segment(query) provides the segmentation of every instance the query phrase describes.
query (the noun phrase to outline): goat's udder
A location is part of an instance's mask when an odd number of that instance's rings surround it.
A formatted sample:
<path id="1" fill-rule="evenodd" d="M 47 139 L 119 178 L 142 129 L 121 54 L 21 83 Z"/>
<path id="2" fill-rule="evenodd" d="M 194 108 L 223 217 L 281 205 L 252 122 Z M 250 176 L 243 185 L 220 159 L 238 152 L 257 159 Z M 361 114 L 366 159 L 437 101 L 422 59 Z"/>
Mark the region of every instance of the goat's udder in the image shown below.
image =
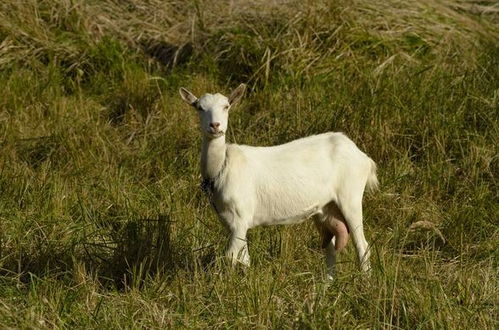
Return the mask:
<path id="1" fill-rule="evenodd" d="M 332 219 L 330 222 L 330 228 L 335 238 L 335 250 L 339 252 L 340 251 L 347 245 L 349 237 L 349 232 L 347 226 L 344 221 L 337 219 Z"/>

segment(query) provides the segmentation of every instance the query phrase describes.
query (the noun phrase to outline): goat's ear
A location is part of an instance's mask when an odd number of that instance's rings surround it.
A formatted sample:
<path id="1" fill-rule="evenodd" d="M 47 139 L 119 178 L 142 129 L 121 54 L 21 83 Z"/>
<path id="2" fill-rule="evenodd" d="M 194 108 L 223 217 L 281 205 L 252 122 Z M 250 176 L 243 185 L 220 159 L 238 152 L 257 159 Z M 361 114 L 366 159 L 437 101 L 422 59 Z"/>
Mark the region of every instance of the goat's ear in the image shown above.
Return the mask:
<path id="1" fill-rule="evenodd" d="M 246 87 L 246 85 L 242 83 L 234 90 L 232 92 L 229 97 L 229 104 L 232 105 L 236 104 L 242 97 L 244 94 Z"/>
<path id="2" fill-rule="evenodd" d="M 186 89 L 182 87 L 179 90 L 180 95 L 183 100 L 190 105 L 193 106 L 198 99 L 196 96 Z"/>

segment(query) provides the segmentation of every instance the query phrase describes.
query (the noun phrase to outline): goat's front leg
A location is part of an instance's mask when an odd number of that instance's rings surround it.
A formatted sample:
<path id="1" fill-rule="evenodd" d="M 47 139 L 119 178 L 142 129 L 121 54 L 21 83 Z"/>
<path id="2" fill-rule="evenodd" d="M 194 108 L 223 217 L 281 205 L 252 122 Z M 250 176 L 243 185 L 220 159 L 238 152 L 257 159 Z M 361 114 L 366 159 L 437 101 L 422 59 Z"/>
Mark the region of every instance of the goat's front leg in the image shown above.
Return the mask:
<path id="1" fill-rule="evenodd" d="M 236 226 L 230 226 L 230 239 L 228 248 L 226 254 L 227 257 L 230 258 L 233 264 L 239 262 L 246 266 L 250 266 L 250 259 L 249 254 L 246 237 L 247 231 L 247 227 L 243 225 L 239 224 Z"/>

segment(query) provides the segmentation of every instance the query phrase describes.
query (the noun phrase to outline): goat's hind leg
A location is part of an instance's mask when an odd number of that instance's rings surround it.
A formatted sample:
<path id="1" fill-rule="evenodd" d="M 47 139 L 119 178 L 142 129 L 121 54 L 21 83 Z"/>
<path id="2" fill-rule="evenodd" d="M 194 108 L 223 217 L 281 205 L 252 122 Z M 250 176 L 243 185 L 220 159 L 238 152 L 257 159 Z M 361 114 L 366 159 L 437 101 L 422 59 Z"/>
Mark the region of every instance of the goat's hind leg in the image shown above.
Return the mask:
<path id="1" fill-rule="evenodd" d="M 371 268 L 369 259 L 370 257 L 370 252 L 368 244 L 364 235 L 363 225 L 362 204 L 362 194 L 357 198 L 347 198 L 339 200 L 339 208 L 343 215 L 351 235 L 352 235 L 352 239 L 357 251 L 358 258 L 361 270 L 369 273 Z"/>
<path id="2" fill-rule="evenodd" d="M 324 222 L 325 221 L 324 217 L 318 217 L 318 216 L 314 218 L 314 222 L 318 230 L 321 237 L 322 243 L 322 248 L 326 250 L 324 250 L 326 262 L 326 270 L 328 279 L 333 279 L 335 271 L 336 256 L 335 243 L 334 235 L 328 230 Z"/>

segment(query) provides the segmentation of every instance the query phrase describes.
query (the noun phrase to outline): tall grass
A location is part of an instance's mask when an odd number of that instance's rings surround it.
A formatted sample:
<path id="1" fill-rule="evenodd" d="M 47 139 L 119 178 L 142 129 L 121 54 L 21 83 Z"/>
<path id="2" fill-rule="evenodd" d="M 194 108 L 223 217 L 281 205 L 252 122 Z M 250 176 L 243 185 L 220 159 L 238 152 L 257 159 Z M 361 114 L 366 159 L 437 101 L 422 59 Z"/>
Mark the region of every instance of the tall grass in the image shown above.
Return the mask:
<path id="1" fill-rule="evenodd" d="M 498 196 L 499 8 L 493 1 L 423 0 L 397 1 L 180 1 L 4 0 L 0 5 L 0 284 L 0 328 L 161 328 L 166 327 L 257 328 L 496 328 L 498 317 Z M 221 256 L 226 243 L 224 231 L 199 188 L 199 135 L 195 114 L 181 103 L 176 90 L 183 85 L 197 93 L 227 91 L 241 82 L 249 83 L 250 91 L 240 106 L 231 113 L 229 141 L 267 146 L 331 130 L 345 132 L 378 163 L 382 190 L 365 197 L 365 229 L 373 250 L 374 275 L 369 279 L 358 274 L 353 248 L 339 255 L 338 278 L 333 282 L 324 281 L 322 254 L 319 239 L 311 224 L 255 229 L 248 236 L 253 265 L 247 270 L 228 267 Z"/>

